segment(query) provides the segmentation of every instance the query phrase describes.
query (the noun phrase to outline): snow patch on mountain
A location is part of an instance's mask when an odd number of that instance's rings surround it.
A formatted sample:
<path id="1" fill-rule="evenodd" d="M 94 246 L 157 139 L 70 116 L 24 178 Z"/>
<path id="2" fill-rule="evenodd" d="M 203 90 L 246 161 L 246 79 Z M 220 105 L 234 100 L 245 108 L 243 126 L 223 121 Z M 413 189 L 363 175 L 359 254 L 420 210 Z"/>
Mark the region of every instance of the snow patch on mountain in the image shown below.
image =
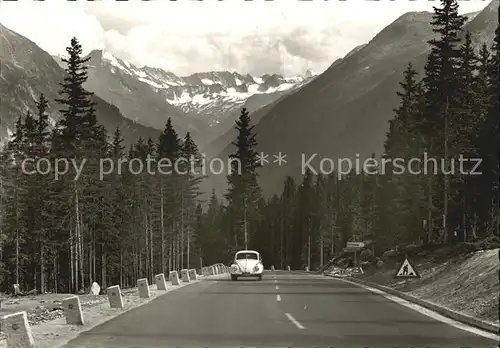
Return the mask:
<path id="1" fill-rule="evenodd" d="M 0 150 L 4 150 L 7 143 L 13 140 L 14 133 L 7 125 L 6 129 L 7 135 L 3 137 L 0 137 Z"/>

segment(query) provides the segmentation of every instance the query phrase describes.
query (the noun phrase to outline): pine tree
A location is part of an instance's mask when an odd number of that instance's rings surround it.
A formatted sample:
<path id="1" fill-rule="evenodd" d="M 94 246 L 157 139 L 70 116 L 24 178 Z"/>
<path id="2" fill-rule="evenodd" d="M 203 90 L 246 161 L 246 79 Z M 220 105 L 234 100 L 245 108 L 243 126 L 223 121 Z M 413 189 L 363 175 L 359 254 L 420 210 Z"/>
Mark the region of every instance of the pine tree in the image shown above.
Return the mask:
<path id="1" fill-rule="evenodd" d="M 218 258 L 218 254 L 222 251 L 222 256 L 226 257 L 228 252 L 227 248 L 228 246 L 228 241 L 223 234 L 224 230 L 223 225 L 228 219 L 223 207 L 218 200 L 214 189 L 208 203 L 207 211 L 203 219 L 203 231 L 199 234 L 202 252 L 202 256 L 203 264 L 214 264 Z"/>
<path id="2" fill-rule="evenodd" d="M 392 198 L 387 202 L 385 223 L 385 228 L 380 228 L 380 234 L 390 230 L 393 238 L 400 241 L 409 241 L 415 238 L 414 226 L 420 226 L 414 222 L 419 220 L 418 207 L 425 202 L 424 197 L 418 194 L 419 188 L 422 184 L 423 177 L 418 177 L 405 172 L 400 172 L 399 163 L 394 162 L 403 160 L 405 163 L 409 163 L 410 159 L 422 157 L 421 147 L 423 139 L 419 135 L 420 118 L 421 114 L 422 92 L 421 85 L 416 79 L 417 73 L 409 63 L 403 75 L 403 80 L 400 84 L 401 90 L 396 93 L 400 98 L 400 105 L 394 109 L 394 119 L 390 121 L 390 125 L 385 144 L 384 158 L 391 160 L 383 169 L 384 195 L 388 195 Z M 377 188 L 381 182 L 377 181 L 370 184 L 372 190 L 381 193 Z M 422 170 L 422 168 L 414 168 L 414 170 Z M 377 199 L 372 197 L 374 202 Z"/>
<path id="3" fill-rule="evenodd" d="M 186 252 L 187 258 L 186 262 L 188 270 L 190 269 L 191 245 L 191 241 L 196 220 L 195 210 L 197 205 L 197 198 L 200 194 L 199 187 L 202 177 L 199 173 L 200 167 L 200 154 L 197 146 L 188 131 L 184 139 L 181 150 L 182 156 L 187 163 L 186 168 L 182 171 L 186 174 L 182 174 L 182 209 L 181 214 L 183 214 L 184 220 L 184 224 L 187 228 L 186 235 L 187 248 Z"/>
<path id="4" fill-rule="evenodd" d="M 281 212 L 280 233 L 281 247 L 280 253 L 281 257 L 280 266 L 283 271 L 291 262 L 291 253 L 292 237 L 289 232 L 291 231 L 292 225 L 293 213 L 295 209 L 295 205 L 296 201 L 295 197 L 296 193 L 296 185 L 292 177 L 286 176 L 284 183 L 283 192 L 281 196 L 282 200 L 281 205 L 282 207 Z"/>
<path id="5" fill-rule="evenodd" d="M 258 157 L 255 148 L 257 145 L 256 136 L 253 132 L 253 128 L 249 114 L 247 110 L 243 107 L 239 118 L 236 122 L 236 128 L 238 132 L 238 137 L 232 144 L 237 148 L 236 152 L 230 155 L 232 169 L 230 174 L 227 177 L 229 188 L 226 197 L 229 202 L 228 208 L 232 217 L 236 219 L 233 224 L 233 231 L 234 241 L 233 250 L 239 249 L 242 245 L 246 250 L 251 243 L 251 230 L 253 227 L 252 223 L 258 219 L 258 213 L 256 206 L 260 199 L 261 195 L 260 189 L 257 182 L 257 170 L 260 166 L 257 161 Z"/>
<path id="6" fill-rule="evenodd" d="M 49 285 L 46 278 L 46 268 L 48 268 L 49 261 L 56 255 L 48 243 L 51 239 L 51 224 L 54 221 L 50 219 L 50 213 L 47 207 L 47 202 L 50 201 L 50 179 L 38 172 L 33 176 L 33 192 L 31 198 L 33 202 L 35 221 L 35 230 L 38 258 L 38 262 L 35 267 L 39 269 L 40 281 L 39 288 L 41 293 L 44 293 Z M 50 149 L 50 136 L 48 116 L 47 112 L 48 106 L 48 102 L 42 93 L 36 104 L 37 112 L 37 119 L 35 120 L 34 135 L 34 147 L 32 155 L 35 160 L 44 158 L 48 158 Z M 51 280 L 52 285 L 56 277 L 52 269 Z"/>
<path id="7" fill-rule="evenodd" d="M 68 57 L 62 60 L 66 64 L 64 80 L 61 84 L 61 90 L 56 101 L 63 106 L 60 112 L 63 116 L 56 128 L 52 143 L 52 159 L 60 158 L 73 159 L 80 163 L 85 160 L 91 160 L 87 171 L 79 181 L 73 180 L 76 173 L 71 169 L 60 181 L 54 184 L 56 194 L 53 199 L 58 201 L 59 205 L 53 207 L 53 214 L 63 216 L 67 223 L 57 231 L 59 243 L 62 246 L 68 243 L 69 249 L 61 250 L 60 266 L 61 273 L 70 275 L 68 281 L 69 290 L 73 292 L 78 291 L 85 286 L 83 245 L 86 237 L 84 233 L 91 226 L 99 225 L 98 220 L 104 218 L 102 210 L 97 207 L 103 202 L 101 198 L 97 193 L 102 192 L 98 178 L 96 161 L 103 157 L 106 145 L 106 136 L 103 128 L 97 125 L 95 118 L 95 107 L 91 98 L 93 94 L 85 90 L 83 84 L 88 80 L 86 64 L 90 58 L 82 58 L 82 47 L 76 38 L 72 38 L 70 44 L 67 48 Z"/>
<path id="8" fill-rule="evenodd" d="M 60 98 L 55 100 L 64 107 L 60 111 L 63 117 L 60 123 L 62 130 L 60 135 L 64 142 L 65 150 L 70 154 L 75 154 L 78 147 L 83 125 L 83 118 L 87 122 L 91 122 L 91 118 L 93 106 L 91 99 L 92 93 L 85 90 L 83 86 L 88 77 L 86 64 L 90 59 L 90 57 L 82 58 L 83 48 L 77 39 L 73 37 L 70 42 L 70 46 L 66 48 L 68 54 L 68 58 L 61 58 L 66 65 L 65 69 L 66 75 L 61 85 Z"/>
<path id="9" fill-rule="evenodd" d="M 180 269 L 180 251 L 183 228 L 183 221 L 179 218 L 181 210 L 182 196 L 182 189 L 181 187 L 182 179 L 179 174 L 180 166 L 176 165 L 179 161 L 182 155 L 182 145 L 178 135 L 173 126 L 171 118 L 168 118 L 164 132 L 160 135 L 158 147 L 158 156 L 159 160 L 164 160 L 171 165 L 168 175 L 160 175 L 160 198 L 163 209 L 161 213 L 161 229 L 164 241 L 169 248 L 168 269 Z"/>
<path id="10" fill-rule="evenodd" d="M 5 268 L 10 276 L 8 280 L 9 284 L 16 284 L 23 285 L 27 284 L 21 271 L 27 259 L 27 255 L 22 248 L 27 239 L 26 230 L 26 223 L 22 212 L 26 210 L 25 201 L 27 187 L 26 182 L 26 175 L 22 174 L 21 163 L 25 158 L 26 134 L 25 125 L 21 115 L 16 122 L 15 130 L 11 140 L 7 145 L 5 157 L 7 160 L 6 167 L 7 181 L 5 206 L 6 210 L 2 228 L 7 239 L 3 247 L 3 257 L 5 264 Z"/>
<path id="11" fill-rule="evenodd" d="M 313 202 L 314 196 L 313 175 L 311 171 L 307 170 L 300 185 L 297 190 L 297 204 L 293 214 L 293 223 L 291 241 L 291 261 L 290 265 L 292 269 L 303 269 L 305 265 L 308 265 L 310 240 L 313 224 L 314 204 Z"/>
<path id="12" fill-rule="evenodd" d="M 450 154 L 450 137 L 454 129 L 450 127 L 453 116 L 452 106 L 455 98 L 453 92 L 457 87 L 457 79 L 458 61 L 460 56 L 459 37 L 467 18 L 458 14 L 458 0 L 441 0 L 441 8 L 434 7 L 433 21 L 431 23 L 434 32 L 438 34 L 438 38 L 430 40 L 431 50 L 425 69 L 424 85 L 426 89 L 426 108 L 424 114 L 424 130 L 427 140 L 428 153 L 435 158 L 443 158 L 444 168 L 448 173 Z M 443 174 L 442 199 L 438 201 L 442 204 L 443 218 L 443 225 L 442 238 L 447 243 L 449 230 L 448 225 L 449 181 L 448 174 Z M 437 189 L 441 190 L 440 184 Z"/>
<path id="13" fill-rule="evenodd" d="M 196 206 L 194 213 L 194 220 L 192 234 L 192 248 L 193 264 L 200 264 L 200 270 L 203 266 L 202 258 L 203 252 L 202 237 L 204 225 L 204 215 L 203 208 L 199 202 Z"/>

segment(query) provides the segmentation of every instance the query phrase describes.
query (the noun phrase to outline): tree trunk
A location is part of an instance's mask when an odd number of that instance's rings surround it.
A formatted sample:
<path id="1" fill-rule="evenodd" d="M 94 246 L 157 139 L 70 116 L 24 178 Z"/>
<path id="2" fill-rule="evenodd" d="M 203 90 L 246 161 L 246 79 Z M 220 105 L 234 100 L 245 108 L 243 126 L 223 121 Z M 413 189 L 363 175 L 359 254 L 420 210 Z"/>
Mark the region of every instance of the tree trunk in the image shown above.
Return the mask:
<path id="1" fill-rule="evenodd" d="M 140 245 L 139 244 L 137 248 L 138 250 L 138 272 L 141 276 L 142 279 L 143 273 L 143 267 L 142 254 L 142 250 Z M 146 277 L 147 279 L 147 274 Z"/>
<path id="2" fill-rule="evenodd" d="M 75 260 L 74 258 L 75 282 L 75 286 L 74 290 L 76 294 L 80 288 L 79 285 L 79 245 L 80 225 L 79 202 L 79 196 L 78 189 L 75 182 L 74 186 L 75 198 L 75 216 L 76 218 L 75 227 L 74 250 Z"/>
<path id="3" fill-rule="evenodd" d="M 119 284 L 120 282 L 120 288 L 123 288 L 124 281 L 123 274 L 123 248 L 121 245 L 120 250 L 120 273 L 119 277 L 120 279 Z"/>
<path id="4" fill-rule="evenodd" d="M 166 267 L 165 252 L 165 232 L 164 211 L 164 205 L 163 188 L 163 184 L 161 185 L 160 198 L 160 213 L 161 235 L 161 267 L 162 273 L 166 274 L 165 265 Z M 170 268 L 170 263 L 169 265 L 169 270 Z"/>
<path id="5" fill-rule="evenodd" d="M 310 233 L 311 233 L 309 229 L 308 244 L 308 254 L 307 258 L 308 257 L 307 261 L 308 269 L 310 269 L 311 265 L 311 237 Z"/>
<path id="6" fill-rule="evenodd" d="M 149 239 L 148 224 L 147 203 L 147 199 L 148 198 L 144 197 L 144 212 L 143 210 L 144 218 L 144 224 L 145 256 L 145 269 L 146 279 L 147 277 L 149 282 L 153 281 L 152 280 L 151 276 L 152 278 L 151 272 L 149 269 Z"/>
<path id="7" fill-rule="evenodd" d="M 92 248 L 92 234 L 89 230 L 89 237 L 91 238 L 89 242 L 88 259 L 88 266 L 89 282 L 90 286 L 92 284 L 94 280 L 94 276 L 92 270 L 93 251 Z"/>
<path id="8" fill-rule="evenodd" d="M 246 196 L 244 199 L 244 240 L 245 250 L 248 250 L 248 238 L 247 221 L 247 213 Z"/>
<path id="9" fill-rule="evenodd" d="M 324 249 L 323 238 L 321 235 L 320 240 L 320 265 L 321 267 L 324 263 Z"/>
<path id="10" fill-rule="evenodd" d="M 20 282 L 20 262 L 19 253 L 20 249 L 19 240 L 20 236 L 19 235 L 19 225 L 17 225 L 16 230 L 16 273 L 15 278 L 16 284 L 19 284 Z"/>
<path id="11" fill-rule="evenodd" d="M 181 257 L 180 261 L 181 269 L 184 268 L 184 191 L 182 186 L 181 191 L 181 227 L 180 232 L 181 230 L 180 241 L 180 249 Z"/>
<path id="12" fill-rule="evenodd" d="M 92 251 L 93 249 L 92 258 L 92 268 L 93 280 L 95 280 L 97 279 L 96 268 L 96 243 L 95 230 L 93 230 L 93 242 Z"/>
<path id="13" fill-rule="evenodd" d="M 152 280 L 154 276 L 154 257 L 153 238 L 153 234 L 152 217 L 153 216 L 149 215 L 149 235 L 150 241 L 149 239 L 150 251 L 150 257 L 149 255 L 150 263 L 150 269 Z"/>
<path id="14" fill-rule="evenodd" d="M 85 289 L 85 285 L 84 262 L 83 240 L 83 235 L 81 226 L 80 224 L 79 231 L 79 236 L 78 234 L 79 240 L 79 267 L 80 281 L 80 285 L 82 289 Z M 81 218 L 80 221 L 82 220 Z"/>
<path id="15" fill-rule="evenodd" d="M 181 258 L 181 246 L 180 235 L 177 235 L 176 239 L 175 237 L 175 243 L 177 251 L 176 253 L 177 255 L 177 270 L 178 270 L 182 269 Z"/>
<path id="16" fill-rule="evenodd" d="M 15 280 L 16 284 L 20 284 L 20 245 L 19 241 L 20 237 L 20 216 L 19 205 L 18 190 L 16 187 L 15 192 L 16 216 L 16 246 L 15 275 Z"/>
<path id="17" fill-rule="evenodd" d="M 187 262 L 186 260 L 187 266 L 187 268 L 190 269 L 190 229 L 188 226 L 186 238 L 187 238 L 187 252 L 186 256 Z"/>
<path id="18" fill-rule="evenodd" d="M 59 282 L 58 276 L 59 272 L 58 271 L 58 257 L 59 251 L 57 248 L 53 263 L 54 277 L 54 292 L 57 293 L 58 293 L 58 280 Z"/>
<path id="19" fill-rule="evenodd" d="M 173 270 L 173 258 L 172 235 L 172 230 L 169 235 L 168 248 L 168 269 L 169 271 Z"/>
<path id="20" fill-rule="evenodd" d="M 107 267 L 106 266 L 107 258 L 106 252 L 103 247 L 101 258 L 101 276 L 102 288 L 105 289 L 107 288 L 107 273 L 106 271 Z"/>
<path id="21" fill-rule="evenodd" d="M 281 216 L 280 231 L 280 269 L 282 269 L 283 270 L 285 266 L 284 263 L 284 223 L 285 215 Z"/>
<path id="22" fill-rule="evenodd" d="M 331 233 L 331 243 L 330 250 L 331 248 L 330 254 L 331 252 L 331 257 L 334 257 L 335 251 L 335 226 L 336 225 L 332 224 Z"/>
<path id="23" fill-rule="evenodd" d="M 447 244 L 448 240 L 448 225 L 447 221 L 448 215 L 448 194 L 449 186 L 448 169 L 449 171 L 448 164 L 448 119 L 449 103 L 449 99 L 447 95 L 446 100 L 444 119 L 444 164 L 445 168 L 444 173 L 444 190 L 443 195 L 444 203 L 443 222 L 444 244 Z"/>
<path id="24" fill-rule="evenodd" d="M 428 241 L 429 245 L 432 241 L 433 237 L 433 225 L 432 216 L 433 216 L 432 212 L 433 202 L 432 203 L 433 198 L 432 175 L 429 174 L 431 173 L 427 173 L 428 178 L 427 182 L 428 190 L 428 214 L 427 218 L 428 224 L 427 223 L 428 233 Z M 432 154 L 432 143 L 430 146 L 429 153 Z"/>
<path id="25" fill-rule="evenodd" d="M 69 249 L 70 257 L 69 256 L 70 262 L 70 283 L 69 281 L 70 286 L 69 291 L 70 293 L 74 293 L 75 284 L 74 269 L 74 257 L 73 234 L 74 236 L 73 226 L 71 226 L 70 229 L 69 245 Z"/>
<path id="26" fill-rule="evenodd" d="M 43 242 L 41 243 L 40 244 L 40 293 L 43 294 L 45 293 L 45 276 L 44 278 L 45 269 L 44 264 L 45 266 L 44 250 L 44 246 Z"/>

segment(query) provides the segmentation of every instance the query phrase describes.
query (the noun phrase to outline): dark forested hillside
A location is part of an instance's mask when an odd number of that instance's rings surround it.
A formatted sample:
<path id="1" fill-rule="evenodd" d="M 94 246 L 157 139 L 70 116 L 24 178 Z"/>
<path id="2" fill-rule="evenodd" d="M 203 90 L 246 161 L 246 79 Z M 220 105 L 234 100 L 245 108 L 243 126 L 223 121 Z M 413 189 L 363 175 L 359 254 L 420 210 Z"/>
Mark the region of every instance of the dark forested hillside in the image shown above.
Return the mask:
<path id="1" fill-rule="evenodd" d="M 437 34 L 435 39 L 429 40 L 431 51 L 426 57 L 423 74 L 419 74 L 409 61 L 400 78 L 400 87 L 396 94 L 399 104 L 392 114 L 382 156 L 373 156 L 369 169 L 339 177 L 337 173 L 312 177 L 310 172 L 295 184 L 290 177 L 284 182 L 282 192 L 269 201 L 264 209 L 264 220 L 259 231 L 270 243 L 258 245 L 273 264 L 308 265 L 305 243 L 311 246 L 311 264 L 317 267 L 324 262 L 324 255 L 332 256 L 342 251 L 347 241 L 375 240 L 378 253 L 399 246 L 427 244 L 451 244 L 469 242 L 491 236 L 499 236 L 498 155 L 499 143 L 497 131 L 499 112 L 498 97 L 500 32 L 497 28 L 493 45 L 475 46 L 469 32 L 464 29 L 465 18 L 457 14 L 458 2 L 451 0 L 444 0 L 432 17 L 432 28 Z M 460 158 L 469 160 L 460 164 Z"/>
<path id="2" fill-rule="evenodd" d="M 498 236 L 498 137 L 496 133 L 498 120 L 498 78 L 499 34 L 497 29 L 493 45 L 489 39 L 480 41 L 467 31 L 466 18 L 457 14 L 457 1 L 445 0 L 433 15 L 421 14 L 404 15 L 400 20 L 413 16 L 428 21 L 429 29 L 422 36 L 421 50 L 432 49 L 418 58 L 416 67 L 410 54 L 398 57 L 407 60 L 404 67 L 397 75 L 399 87 L 391 98 L 397 107 L 383 117 L 389 120 L 388 127 L 370 120 L 368 129 L 387 127 L 382 155 L 373 154 L 366 164 L 368 169 L 363 170 L 363 157 L 357 170 L 353 159 L 353 170 L 342 176 L 337 170 L 330 173 L 321 172 L 317 163 L 312 165 L 319 173 L 307 171 L 276 184 L 266 176 L 270 171 L 279 171 L 278 166 L 269 164 L 258 170 L 261 182 L 267 182 L 265 189 L 273 185 L 274 195 L 259 201 L 259 218 L 249 223 L 254 225 L 250 245 L 263 252 L 266 263 L 281 267 L 301 268 L 309 264 L 316 268 L 332 256 L 342 253 L 347 241 L 371 240 L 376 244 L 375 252 L 380 253 L 398 246 L 429 244 L 439 245 L 469 242 L 491 236 Z M 259 143 L 263 132 L 273 132 L 274 140 L 281 144 L 286 139 L 293 139 L 300 150 L 301 139 L 315 139 L 314 134 L 307 131 L 308 127 L 325 127 L 325 123 L 315 121 L 313 112 L 309 118 L 310 122 L 296 127 L 297 134 L 289 134 L 291 114 L 287 113 L 287 120 L 280 130 L 266 128 L 266 119 L 273 115 L 272 121 L 278 120 L 277 110 L 289 104 L 288 111 L 296 115 L 301 103 L 319 108 L 327 102 L 311 92 L 328 80 L 322 75 L 287 100 L 280 101 L 253 130 Z M 357 102 L 352 106 L 359 110 L 381 99 L 391 87 L 387 79 L 382 79 L 373 90 L 366 86 L 365 105 Z M 331 140 L 338 139 L 339 134 L 356 135 L 345 147 L 354 142 L 366 147 L 367 143 L 351 119 L 350 126 L 333 134 Z M 351 59 L 360 59 L 360 52 L 376 48 L 375 42 L 405 29 L 396 25 L 380 34 L 369 45 L 362 47 L 351 55 Z M 221 243 L 226 239 L 226 228 L 218 225 L 210 229 L 219 232 Z M 353 95 L 336 96 L 345 103 L 361 93 L 358 88 Z M 211 211 L 220 206 L 222 216 L 227 208 L 212 202 Z M 221 216 L 221 225 L 226 227 L 232 219 L 226 212 L 226 224 Z M 479 15 L 469 24 L 484 20 L 484 15 Z M 354 64 L 340 61 L 335 66 Z M 380 74 L 391 70 L 380 67 Z M 460 158 L 470 160 L 460 165 Z M 355 81 L 349 79 L 348 84 L 355 85 Z M 332 86 L 341 82 L 333 79 Z M 266 148 L 256 145 L 254 149 Z M 485 11 L 491 11 L 492 4 Z"/>
<path id="3" fill-rule="evenodd" d="M 255 128 L 258 141 L 257 151 L 263 151 L 269 154 L 282 152 L 287 154 L 288 163 L 284 167 L 270 166 L 262 168 L 259 182 L 267 199 L 279 192 L 283 179 L 288 175 L 300 180 L 301 170 L 301 154 L 308 156 L 317 153 L 319 158 L 355 158 L 356 154 L 367 159 L 373 151 L 379 156 L 383 151 L 383 144 L 392 109 L 398 105 L 398 99 L 396 93 L 401 76 L 408 62 L 412 62 L 415 69 L 422 75 L 430 46 L 427 42 L 437 36 L 432 30 L 432 14 L 427 12 L 411 12 L 403 15 L 385 28 L 365 45 L 358 47 L 345 57 L 337 61 L 313 81 L 297 92 L 280 100 L 263 116 Z M 464 29 L 470 30 L 475 49 L 479 50 L 483 43 L 491 46 L 496 24 L 496 10 L 497 2 L 494 1 L 468 22 L 464 24 Z M 230 143 L 217 157 L 225 158 L 231 150 Z M 459 35 L 463 39 L 464 31 Z"/>
<path id="4" fill-rule="evenodd" d="M 51 128 L 60 117 L 57 103 L 53 102 L 59 90 L 59 84 L 65 73 L 49 54 L 41 49 L 33 42 L 1 25 L 0 26 L 0 97 L 1 101 L 0 106 L 0 139 L 7 137 L 9 132 L 15 128 L 15 122 L 18 116 L 29 110 L 34 113 L 36 107 L 34 101 L 43 93 L 48 100 L 47 112 L 49 116 L 49 124 Z M 156 137 L 160 134 L 160 130 L 144 126 L 124 117 L 118 108 L 102 99 L 97 94 L 93 98 L 96 103 L 96 115 L 99 121 L 110 133 L 119 125 L 127 145 L 134 142 L 141 136 L 146 138 L 150 136 Z"/>

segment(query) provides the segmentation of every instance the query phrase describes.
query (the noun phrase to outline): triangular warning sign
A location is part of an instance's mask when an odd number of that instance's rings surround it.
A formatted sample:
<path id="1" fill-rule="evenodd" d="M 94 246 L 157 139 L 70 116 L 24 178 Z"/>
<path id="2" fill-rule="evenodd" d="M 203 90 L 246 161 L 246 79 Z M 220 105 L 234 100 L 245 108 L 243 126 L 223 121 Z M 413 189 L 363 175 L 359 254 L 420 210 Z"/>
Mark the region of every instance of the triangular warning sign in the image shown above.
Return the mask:
<path id="1" fill-rule="evenodd" d="M 405 259 L 401 266 L 395 275 L 396 278 L 420 278 L 420 275 L 414 265 L 407 259 Z"/>

